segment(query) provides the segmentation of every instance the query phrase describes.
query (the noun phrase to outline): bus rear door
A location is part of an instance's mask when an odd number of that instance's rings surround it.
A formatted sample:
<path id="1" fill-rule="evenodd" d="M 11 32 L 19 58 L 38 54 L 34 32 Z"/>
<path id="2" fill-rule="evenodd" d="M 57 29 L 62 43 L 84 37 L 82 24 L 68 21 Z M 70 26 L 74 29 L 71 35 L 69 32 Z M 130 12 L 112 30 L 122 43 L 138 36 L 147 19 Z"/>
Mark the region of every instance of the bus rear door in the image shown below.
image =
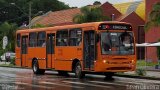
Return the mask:
<path id="1" fill-rule="evenodd" d="M 87 70 L 94 70 L 94 66 L 95 54 L 95 31 L 93 30 L 86 30 L 88 31 L 84 31 L 84 56 L 83 54 L 84 60 L 84 68 Z"/>
<path id="2" fill-rule="evenodd" d="M 21 66 L 21 34 L 17 34 L 16 40 L 17 40 L 16 44 L 17 42 L 15 50 L 16 56 L 15 60 L 16 58 L 15 63 L 17 66 Z"/>
<path id="3" fill-rule="evenodd" d="M 21 66 L 25 67 L 26 65 L 27 67 L 27 61 L 25 60 L 27 60 L 28 46 L 27 44 L 28 40 L 28 36 L 26 35 L 24 36 L 22 36 L 21 50 Z"/>
<path id="4" fill-rule="evenodd" d="M 54 61 L 56 60 L 54 60 L 55 54 L 54 56 L 55 48 L 55 34 L 54 33 L 50 33 L 48 34 L 47 35 L 47 43 L 46 48 L 47 52 L 46 50 L 47 54 L 47 63 L 46 61 L 47 65 L 47 68 L 54 68 L 55 66 L 53 65 L 55 65 Z"/>

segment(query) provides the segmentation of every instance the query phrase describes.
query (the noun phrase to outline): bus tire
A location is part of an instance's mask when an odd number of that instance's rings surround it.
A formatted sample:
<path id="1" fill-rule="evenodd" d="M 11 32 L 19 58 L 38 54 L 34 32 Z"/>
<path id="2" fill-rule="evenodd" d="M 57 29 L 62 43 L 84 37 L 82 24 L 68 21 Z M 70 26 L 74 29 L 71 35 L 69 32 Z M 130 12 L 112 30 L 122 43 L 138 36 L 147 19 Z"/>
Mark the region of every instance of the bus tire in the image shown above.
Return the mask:
<path id="1" fill-rule="evenodd" d="M 108 72 L 104 73 L 106 79 L 112 79 L 114 74 L 114 72 Z"/>
<path id="2" fill-rule="evenodd" d="M 32 64 L 32 67 L 34 74 L 44 74 L 45 70 L 46 69 L 39 69 L 38 61 L 36 60 L 34 60 Z"/>
<path id="3" fill-rule="evenodd" d="M 40 74 L 44 74 L 45 73 L 45 69 L 40 69 Z"/>
<path id="4" fill-rule="evenodd" d="M 69 75 L 67 71 L 60 71 L 59 69 L 58 74 L 58 75 L 63 76 L 69 76 Z"/>
<path id="5" fill-rule="evenodd" d="M 86 73 L 82 72 L 82 68 L 80 62 L 77 62 L 74 69 L 75 77 L 80 79 L 84 77 L 86 75 L 84 74 Z"/>

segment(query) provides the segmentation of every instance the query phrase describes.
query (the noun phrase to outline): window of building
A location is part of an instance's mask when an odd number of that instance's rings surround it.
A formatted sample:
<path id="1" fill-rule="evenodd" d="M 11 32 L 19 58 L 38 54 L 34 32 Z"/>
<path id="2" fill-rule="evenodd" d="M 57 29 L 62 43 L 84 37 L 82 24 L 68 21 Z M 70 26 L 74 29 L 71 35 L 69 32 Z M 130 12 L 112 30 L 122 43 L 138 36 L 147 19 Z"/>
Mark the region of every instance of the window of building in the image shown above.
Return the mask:
<path id="1" fill-rule="evenodd" d="M 29 35 L 29 47 L 36 47 L 37 45 L 36 46 L 37 42 L 37 33 L 35 32 L 31 32 Z"/>
<path id="2" fill-rule="evenodd" d="M 79 46 L 82 40 L 82 33 L 81 29 L 77 29 L 79 28 L 75 29 L 71 29 L 69 32 L 69 45 L 72 46 Z"/>
<path id="3" fill-rule="evenodd" d="M 19 34 L 17 34 L 17 47 L 21 47 L 20 46 L 21 35 Z"/>
<path id="4" fill-rule="evenodd" d="M 46 45 L 46 33 L 44 32 L 39 32 L 38 35 L 38 40 L 37 41 L 38 45 L 37 43 L 38 47 L 45 47 Z"/>
<path id="5" fill-rule="evenodd" d="M 60 30 L 62 31 L 57 31 L 56 38 L 56 46 L 68 46 L 68 30 Z"/>

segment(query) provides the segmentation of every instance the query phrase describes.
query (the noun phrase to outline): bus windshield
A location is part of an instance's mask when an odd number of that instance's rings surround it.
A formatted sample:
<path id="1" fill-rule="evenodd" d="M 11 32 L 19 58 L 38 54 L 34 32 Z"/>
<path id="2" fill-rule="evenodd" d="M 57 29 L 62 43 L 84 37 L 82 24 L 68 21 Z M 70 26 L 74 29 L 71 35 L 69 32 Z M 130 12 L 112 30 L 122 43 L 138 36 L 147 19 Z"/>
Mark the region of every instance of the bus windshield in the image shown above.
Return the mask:
<path id="1" fill-rule="evenodd" d="M 115 55 L 133 55 L 134 53 L 134 48 L 133 41 L 134 43 L 133 37 L 133 33 L 131 32 L 102 32 L 101 35 L 101 44 L 102 54 Z"/>

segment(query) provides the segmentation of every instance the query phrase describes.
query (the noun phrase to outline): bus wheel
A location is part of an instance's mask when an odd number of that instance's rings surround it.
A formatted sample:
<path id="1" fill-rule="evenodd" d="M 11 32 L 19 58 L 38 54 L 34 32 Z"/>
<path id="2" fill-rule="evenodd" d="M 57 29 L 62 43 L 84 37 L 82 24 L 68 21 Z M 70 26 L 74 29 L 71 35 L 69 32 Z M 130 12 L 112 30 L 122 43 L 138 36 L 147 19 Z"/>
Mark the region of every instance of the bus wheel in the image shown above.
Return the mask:
<path id="1" fill-rule="evenodd" d="M 40 74 L 44 74 L 45 73 L 45 69 L 40 69 Z"/>
<path id="2" fill-rule="evenodd" d="M 114 74 L 114 72 L 107 72 L 105 73 L 104 73 L 106 77 L 104 78 L 108 79 L 112 79 L 112 78 Z"/>
<path id="3" fill-rule="evenodd" d="M 43 69 L 39 69 L 38 61 L 36 60 L 34 60 L 32 64 L 33 67 L 32 67 L 34 74 L 44 74 L 45 70 Z"/>
<path id="4" fill-rule="evenodd" d="M 74 69 L 76 79 L 77 78 L 82 78 L 86 75 L 84 74 L 86 73 L 82 72 L 82 68 L 80 62 L 77 62 Z"/>
<path id="5" fill-rule="evenodd" d="M 58 74 L 61 76 L 69 76 L 68 72 L 66 71 L 58 71 Z"/>

